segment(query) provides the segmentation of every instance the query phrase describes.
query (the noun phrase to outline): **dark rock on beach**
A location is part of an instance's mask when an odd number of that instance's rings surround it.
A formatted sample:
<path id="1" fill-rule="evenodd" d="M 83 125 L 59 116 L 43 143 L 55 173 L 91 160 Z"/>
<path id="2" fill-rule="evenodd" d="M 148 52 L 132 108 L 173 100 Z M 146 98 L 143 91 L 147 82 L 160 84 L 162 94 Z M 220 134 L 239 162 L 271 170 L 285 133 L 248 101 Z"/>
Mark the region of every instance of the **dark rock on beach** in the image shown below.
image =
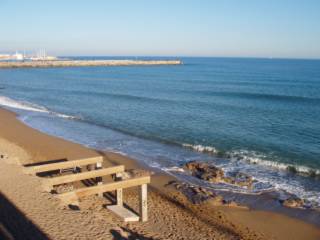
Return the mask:
<path id="1" fill-rule="evenodd" d="M 168 184 L 168 185 L 173 187 L 184 195 L 188 200 L 194 204 L 200 204 L 207 201 L 215 205 L 229 205 L 229 204 L 233 206 L 238 205 L 234 202 L 230 203 L 225 201 L 222 196 L 217 194 L 212 191 L 210 191 L 205 188 L 197 186 L 191 185 L 187 183 L 173 181 Z"/>
<path id="2" fill-rule="evenodd" d="M 315 207 L 314 203 L 300 198 L 297 196 L 293 194 L 283 190 L 280 190 L 276 192 L 275 199 L 277 199 L 281 204 L 283 206 L 287 207 L 292 208 L 315 209 Z"/>
<path id="3" fill-rule="evenodd" d="M 186 163 L 184 167 L 189 171 L 190 171 L 192 175 L 200 179 L 213 183 L 217 183 L 221 182 L 236 185 L 242 187 L 246 187 L 251 188 L 253 183 L 253 178 L 250 176 L 244 173 L 240 172 L 235 172 L 229 175 L 230 176 L 225 176 L 225 174 L 223 170 L 213 165 L 208 164 L 203 162 L 192 161 L 187 163 Z"/>
<path id="4" fill-rule="evenodd" d="M 225 177 L 223 178 L 224 182 L 225 182 L 236 185 L 238 186 L 251 188 L 253 183 L 253 177 L 245 173 L 239 172 L 233 172 L 231 176 Z"/>
<path id="5" fill-rule="evenodd" d="M 299 197 L 292 195 L 294 196 L 292 196 L 287 199 L 283 201 L 282 200 L 282 205 L 286 207 L 295 208 L 303 208 L 305 204 L 305 201 L 303 199 L 297 198 Z"/>
<path id="6" fill-rule="evenodd" d="M 210 165 L 206 163 L 200 162 L 192 161 L 185 164 L 185 168 L 191 172 L 193 176 L 194 176 L 203 180 L 215 183 L 220 182 L 221 182 L 224 176 L 224 174 L 223 170 L 212 165 Z"/>

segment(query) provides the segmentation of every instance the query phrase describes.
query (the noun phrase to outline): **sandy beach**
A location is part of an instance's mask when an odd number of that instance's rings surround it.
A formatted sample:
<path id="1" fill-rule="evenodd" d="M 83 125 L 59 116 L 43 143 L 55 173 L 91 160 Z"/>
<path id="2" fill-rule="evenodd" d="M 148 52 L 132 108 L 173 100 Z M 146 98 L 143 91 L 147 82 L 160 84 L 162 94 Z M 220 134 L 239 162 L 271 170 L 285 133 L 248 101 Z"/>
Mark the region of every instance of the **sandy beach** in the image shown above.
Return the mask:
<path id="1" fill-rule="evenodd" d="M 0 240 L 215 240 L 320 240 L 320 46 L 319 41 L 320 1 L 128 1 L 0 1 L 0 19 L 2 23 L 0 43 Z"/>
<path id="2" fill-rule="evenodd" d="M 64 158 L 71 160 L 94 156 L 104 156 L 104 166 L 124 164 L 127 169 L 142 169 L 151 170 L 131 158 L 114 153 L 97 151 L 59 138 L 47 135 L 25 125 L 17 119 L 15 114 L 4 109 L 0 109 L 0 235 L 0 239 L 320 239 L 320 229 L 310 224 L 282 215 L 269 212 L 255 211 L 239 206 L 219 205 L 212 201 L 205 201 L 200 204 L 193 204 L 182 194 L 166 184 L 176 179 L 164 174 L 156 172 L 152 174 L 148 200 L 149 210 L 149 218 L 148 222 L 125 223 L 105 207 L 112 202 L 106 198 L 100 198 L 95 196 L 81 199 L 80 210 L 72 210 L 62 205 L 60 201 L 52 194 L 43 192 L 40 185 L 41 181 L 40 177 L 25 175 L 22 171 L 23 165 L 33 163 Z M 124 191 L 124 201 L 128 206 L 137 211 L 138 206 L 137 189 L 133 188 Z"/>

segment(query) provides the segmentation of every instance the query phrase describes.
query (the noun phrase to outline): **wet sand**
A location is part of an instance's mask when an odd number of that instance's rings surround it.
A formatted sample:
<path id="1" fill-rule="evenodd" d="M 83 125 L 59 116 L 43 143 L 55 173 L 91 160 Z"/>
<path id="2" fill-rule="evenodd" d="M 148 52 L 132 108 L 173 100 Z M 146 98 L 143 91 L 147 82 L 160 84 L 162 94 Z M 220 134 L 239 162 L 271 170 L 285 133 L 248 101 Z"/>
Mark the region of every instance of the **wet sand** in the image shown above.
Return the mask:
<path id="1" fill-rule="evenodd" d="M 312 225 L 290 217 L 266 211 L 255 211 L 240 207 L 216 206 L 210 201 L 199 204 L 193 204 L 187 200 L 185 196 L 165 185 L 174 178 L 161 173 L 153 173 L 148 197 L 149 211 L 149 222 L 125 223 L 107 209 L 105 206 L 112 203 L 107 197 L 102 199 L 95 196 L 82 199 L 80 203 L 80 210 L 72 210 L 62 205 L 52 194 L 43 192 L 40 185 L 40 178 L 22 174 L 22 165 L 30 163 L 66 158 L 70 160 L 99 155 L 104 157 L 104 165 L 109 166 L 117 164 L 124 164 L 126 169 L 135 168 L 147 168 L 134 160 L 114 153 L 97 151 L 59 138 L 50 136 L 28 127 L 16 119 L 16 114 L 0 108 L 0 155 L 4 155 L 0 160 L 0 236 L 13 237 L 17 239 L 154 239 L 320 239 L 320 229 Z M 138 208 L 138 197 L 136 189 L 124 190 L 124 202 L 137 212 Z"/>

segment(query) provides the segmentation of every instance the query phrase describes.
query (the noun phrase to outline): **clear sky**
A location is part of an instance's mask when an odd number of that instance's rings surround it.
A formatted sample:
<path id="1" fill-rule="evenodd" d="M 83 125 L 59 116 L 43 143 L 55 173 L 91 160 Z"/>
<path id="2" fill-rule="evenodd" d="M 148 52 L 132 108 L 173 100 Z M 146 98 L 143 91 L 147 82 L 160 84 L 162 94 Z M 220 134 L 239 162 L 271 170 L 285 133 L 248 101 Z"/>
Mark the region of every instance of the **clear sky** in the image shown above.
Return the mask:
<path id="1" fill-rule="evenodd" d="M 138 55 L 165 56 L 227 56 L 260 57 L 311 58 L 320 58 L 320 0 L 91 0 L 56 0 L 52 1 L 38 0 L 0 0 L 0 52 L 9 52 L 17 50 L 33 51 L 43 48 L 53 55 Z"/>

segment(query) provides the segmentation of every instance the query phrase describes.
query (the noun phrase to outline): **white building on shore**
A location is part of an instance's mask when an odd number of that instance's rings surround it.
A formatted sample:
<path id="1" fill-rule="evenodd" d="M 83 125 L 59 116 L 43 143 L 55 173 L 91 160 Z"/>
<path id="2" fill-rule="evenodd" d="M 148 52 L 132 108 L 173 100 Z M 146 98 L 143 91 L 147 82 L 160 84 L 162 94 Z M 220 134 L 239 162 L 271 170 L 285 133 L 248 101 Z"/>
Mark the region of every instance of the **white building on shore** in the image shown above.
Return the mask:
<path id="1" fill-rule="evenodd" d="M 16 50 L 15 54 L 0 54 L 0 60 L 3 61 L 25 61 L 23 60 L 32 61 L 48 61 L 57 60 L 58 58 L 56 57 L 47 55 L 46 51 L 43 49 L 41 50 L 40 50 L 33 55 L 26 55 L 25 53 L 21 53 L 17 51 Z"/>
<path id="2" fill-rule="evenodd" d="M 0 54 L 0 60 L 7 60 L 11 59 L 12 56 L 9 54 Z"/>
<path id="3" fill-rule="evenodd" d="M 22 61 L 26 58 L 25 57 L 24 54 L 23 54 L 16 52 L 16 54 L 14 56 L 15 60 Z"/>
<path id="4" fill-rule="evenodd" d="M 57 60 L 57 58 L 53 56 L 48 56 L 45 49 L 40 49 L 36 54 L 35 56 L 29 58 L 33 61 L 42 61 Z"/>

